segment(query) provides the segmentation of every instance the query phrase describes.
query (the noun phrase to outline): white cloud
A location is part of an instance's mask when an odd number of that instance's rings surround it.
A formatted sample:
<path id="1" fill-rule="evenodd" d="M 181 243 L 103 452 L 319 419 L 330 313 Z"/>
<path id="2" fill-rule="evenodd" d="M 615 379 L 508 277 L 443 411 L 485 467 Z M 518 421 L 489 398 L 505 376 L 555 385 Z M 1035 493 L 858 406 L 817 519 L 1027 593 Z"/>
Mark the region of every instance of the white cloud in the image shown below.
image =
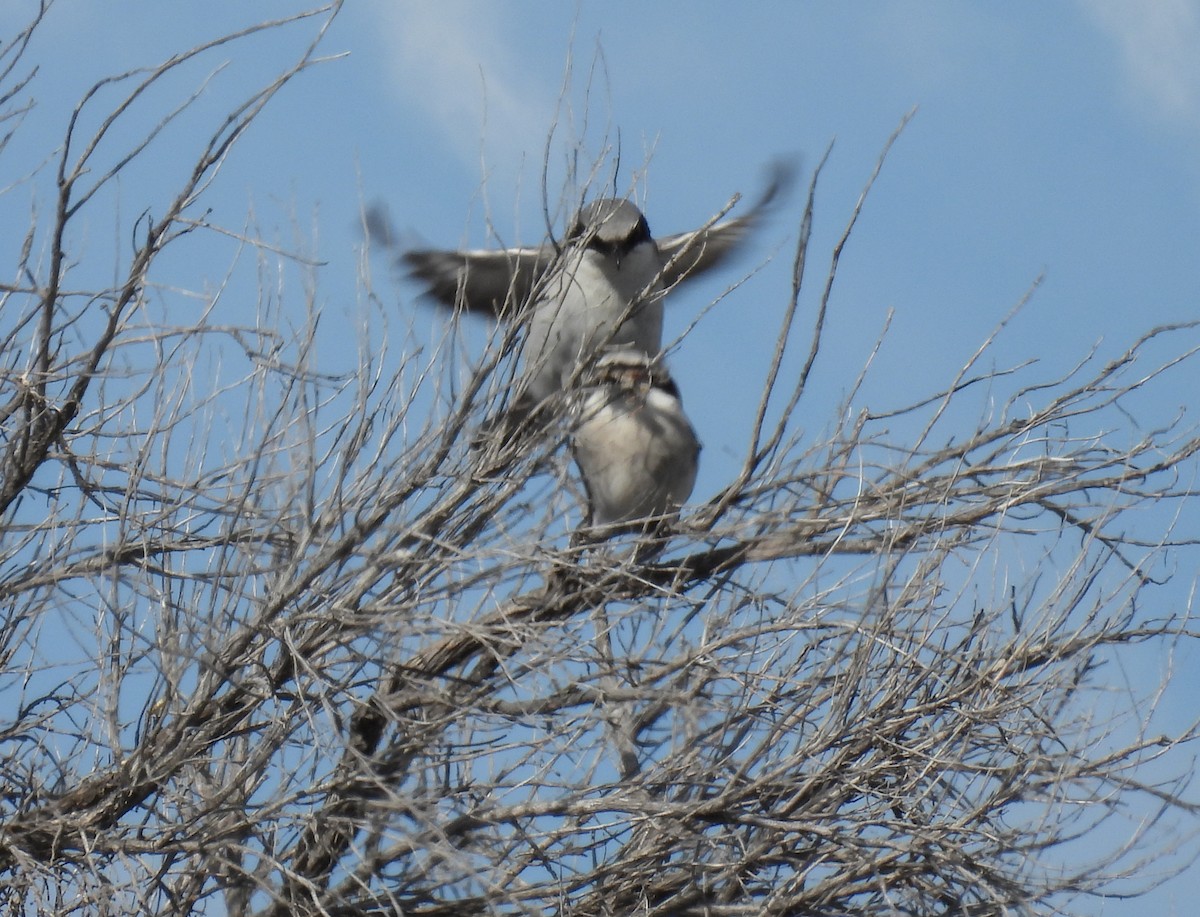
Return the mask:
<path id="1" fill-rule="evenodd" d="M 1195 129 L 1200 123 L 1200 5 L 1194 0 L 1151 0 L 1144 2 L 1129 0 L 1080 0 L 1080 10 L 1114 40 L 1119 50 L 1129 88 L 1136 102 L 1146 104 L 1159 119 L 1174 126 Z"/>
<path id="2" fill-rule="evenodd" d="M 408 103 L 422 108 L 454 154 L 473 170 L 480 166 L 481 140 L 487 166 L 508 175 L 520 170 L 522 157 L 540 152 L 553 115 L 556 94 L 541 85 L 529 67 L 524 67 L 505 38 L 504 4 L 441 1 L 437 3 L 392 3 L 378 6 L 379 37 L 392 68 L 393 90 Z"/>

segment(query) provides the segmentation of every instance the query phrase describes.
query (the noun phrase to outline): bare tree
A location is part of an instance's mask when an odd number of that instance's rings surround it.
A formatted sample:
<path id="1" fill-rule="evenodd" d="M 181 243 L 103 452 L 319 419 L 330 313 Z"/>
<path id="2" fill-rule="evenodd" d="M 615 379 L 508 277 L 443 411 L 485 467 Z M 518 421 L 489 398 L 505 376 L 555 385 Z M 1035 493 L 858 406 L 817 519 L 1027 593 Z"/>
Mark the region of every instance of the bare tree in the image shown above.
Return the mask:
<path id="1" fill-rule="evenodd" d="M 1154 720 L 1156 695 L 1114 690 L 1103 669 L 1148 646 L 1164 659 L 1194 635 L 1187 608 L 1163 604 L 1161 585 L 1194 547 L 1197 432 L 1180 417 L 1148 427 L 1149 407 L 1200 346 L 1194 325 L 1153 329 L 1110 363 L 1089 355 L 1062 371 L 992 365 L 990 338 L 940 392 L 886 414 L 854 409 L 856 386 L 815 439 L 793 421 L 820 353 L 826 308 L 857 208 L 826 269 L 815 323 L 798 329 L 818 166 L 802 216 L 793 280 L 741 472 L 710 503 L 692 508 L 652 563 L 623 543 L 587 549 L 570 544 L 579 500 L 558 432 L 497 454 L 469 447 L 476 424 L 505 398 L 513 335 L 501 330 L 482 365 L 462 377 L 451 326 L 440 346 L 422 352 L 363 334 L 356 371 L 332 375 L 317 365 L 316 267 L 259 240 L 208 223 L 202 197 L 237 141 L 272 95 L 308 66 L 337 5 L 253 32 L 317 25 L 306 53 L 216 126 L 172 200 L 149 207 L 113 287 L 78 288 L 72 229 L 132 160 L 152 154 L 162 126 L 189 113 L 188 99 L 114 154 L 112 131 L 165 75 L 251 32 L 200 45 L 153 70 L 118 76 L 80 101 L 55 160 L 58 193 L 39 260 L 34 226 L 2 295 L 0 594 L 0 775 L 0 867 L 11 913 L 452 914 L 985 914 L 1070 912 L 1091 895 L 1145 891 L 1142 871 L 1195 829 L 1189 750 L 1196 724 L 1164 734 Z M 256 319 L 241 327 L 163 324 L 159 308 L 176 291 L 161 253 L 215 232 L 234 236 L 267 270 L 298 270 L 305 294 L 286 306 L 299 331 L 269 331 L 280 300 L 264 287 Z M 35 85 L 21 58 L 35 22 L 0 57 L 4 116 L 15 125 Z M 125 95 L 96 119 L 101 88 Z M 390 308 L 365 277 L 368 311 Z"/>

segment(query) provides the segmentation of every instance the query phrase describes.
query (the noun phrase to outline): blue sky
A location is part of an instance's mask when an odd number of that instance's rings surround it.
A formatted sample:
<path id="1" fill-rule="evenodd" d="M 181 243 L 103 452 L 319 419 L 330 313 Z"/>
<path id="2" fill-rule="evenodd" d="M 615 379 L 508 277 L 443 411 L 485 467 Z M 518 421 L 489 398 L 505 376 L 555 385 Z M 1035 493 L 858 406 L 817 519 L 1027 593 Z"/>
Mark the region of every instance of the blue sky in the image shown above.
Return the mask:
<path id="1" fill-rule="evenodd" d="M 1151 326 L 1197 318 L 1200 267 L 1200 3 L 1190 0 L 981 3 L 523 3 L 350 1 L 322 47 L 333 59 L 288 86 L 233 154 L 208 199 L 216 221 L 239 227 L 250 209 L 265 235 L 285 239 L 317 229 L 321 306 L 334 316 L 354 314 L 360 205 L 383 200 L 398 225 L 434 246 L 488 245 L 487 218 L 505 241 L 540 241 L 542 156 L 552 124 L 550 191 L 561 189 L 566 151 L 579 143 L 594 158 L 621 137 L 621 190 L 645 167 L 636 195 L 657 235 L 694 227 L 720 209 L 734 192 L 755 195 L 767 164 L 781 155 L 799 156 L 807 170 L 835 143 L 818 188 L 805 316 L 810 316 L 829 255 L 888 137 L 909 110 L 919 109 L 894 148 L 841 261 L 822 360 L 800 419 L 818 431 L 853 380 L 891 312 L 893 323 L 859 401 L 881 410 L 918 399 L 944 384 L 1041 275 L 1045 281 L 994 351 L 999 363 L 1030 359 L 1065 369 L 1094 346 L 1113 355 Z M 234 27 L 304 7 L 284 0 L 163 3 L 159 0 L 59 0 L 30 51 L 42 70 L 20 141 L 4 154 L 0 197 L 0 256 L 9 264 L 33 207 L 50 208 L 45 176 L 22 179 L 61 135 L 70 107 L 99 76 L 149 63 Z M 735 469 L 784 305 L 802 194 L 798 187 L 737 267 L 675 295 L 667 315 L 667 336 L 672 339 L 729 286 L 777 250 L 778 256 L 720 302 L 672 354 L 671 365 L 706 450 L 696 498 L 707 499 Z M 152 158 L 120 190 L 120 217 L 92 217 L 84 252 L 99 259 L 145 207 L 158 207 L 193 150 L 195 135 L 167 131 Z M 200 108 L 218 113 L 292 58 L 309 34 L 304 26 L 228 49 L 229 68 L 215 75 Z M 1106 914 L 1182 913 L 1200 881 L 1195 870 L 1149 901 L 1106 904 Z M 372 263 L 377 290 L 394 297 L 397 314 L 434 322 L 378 258 Z M 353 361 L 354 339 L 330 322 L 320 346 L 330 363 Z M 11 34 L 36 4 L 7 0 L 0 12 L 0 33 Z M 1164 415 L 1195 404 L 1198 378 L 1181 378 L 1175 403 L 1161 405 Z M 209 268 L 192 262 L 179 267 L 200 288 Z"/>

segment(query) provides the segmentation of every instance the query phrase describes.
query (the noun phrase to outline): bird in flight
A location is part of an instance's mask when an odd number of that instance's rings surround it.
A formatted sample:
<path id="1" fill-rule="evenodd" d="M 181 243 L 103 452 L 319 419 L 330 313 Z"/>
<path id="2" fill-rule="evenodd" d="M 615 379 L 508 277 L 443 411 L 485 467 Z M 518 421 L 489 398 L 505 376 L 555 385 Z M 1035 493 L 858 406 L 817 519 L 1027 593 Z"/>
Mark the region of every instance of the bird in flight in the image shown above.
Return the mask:
<path id="1" fill-rule="evenodd" d="M 513 426 L 519 426 L 541 405 L 561 391 L 578 369 L 605 347 L 626 349 L 653 359 L 662 349 L 663 300 L 673 289 L 727 261 L 743 245 L 781 191 L 791 182 L 792 167 L 779 163 L 761 197 L 745 214 L 691 231 L 655 239 L 642 212 L 629 200 L 609 198 L 586 203 L 576 214 L 563 241 L 532 247 L 484 250 L 403 250 L 397 257 L 426 288 L 426 294 L 442 307 L 484 315 L 497 321 L 527 321 L 520 388 L 508 412 Z M 368 213 L 368 232 L 385 243 L 393 237 L 381 213 Z"/>

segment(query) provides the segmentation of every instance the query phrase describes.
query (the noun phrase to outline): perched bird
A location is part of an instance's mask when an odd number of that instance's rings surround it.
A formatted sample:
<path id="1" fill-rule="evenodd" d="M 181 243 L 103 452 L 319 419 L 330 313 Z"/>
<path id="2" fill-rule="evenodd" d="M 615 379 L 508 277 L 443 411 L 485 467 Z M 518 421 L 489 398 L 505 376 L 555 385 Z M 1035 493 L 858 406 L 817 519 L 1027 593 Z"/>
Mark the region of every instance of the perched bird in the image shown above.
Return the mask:
<path id="1" fill-rule="evenodd" d="M 649 528 L 675 515 L 691 494 L 696 479 L 700 443 L 681 406 L 678 390 L 660 361 L 632 349 L 605 352 L 584 374 L 581 385 L 574 398 L 576 411 L 571 443 L 574 460 L 581 474 L 589 501 L 588 537 L 595 541 L 623 532 Z"/>
<path id="2" fill-rule="evenodd" d="M 663 297 L 679 283 L 692 279 L 723 262 L 741 246 L 793 173 L 789 166 L 779 165 L 762 197 L 746 214 L 704 228 L 655 240 L 641 211 L 627 199 L 600 199 L 585 205 L 576 214 L 562 243 L 498 250 L 409 250 L 399 256 L 415 277 L 427 284 L 427 294 L 441 305 L 504 320 L 528 321 L 528 334 L 523 353 L 522 388 L 511 409 L 518 421 L 562 388 L 578 366 L 604 347 L 619 347 L 656 358 L 662 349 Z M 377 212 L 368 216 L 371 235 L 385 242 L 391 235 Z"/>

